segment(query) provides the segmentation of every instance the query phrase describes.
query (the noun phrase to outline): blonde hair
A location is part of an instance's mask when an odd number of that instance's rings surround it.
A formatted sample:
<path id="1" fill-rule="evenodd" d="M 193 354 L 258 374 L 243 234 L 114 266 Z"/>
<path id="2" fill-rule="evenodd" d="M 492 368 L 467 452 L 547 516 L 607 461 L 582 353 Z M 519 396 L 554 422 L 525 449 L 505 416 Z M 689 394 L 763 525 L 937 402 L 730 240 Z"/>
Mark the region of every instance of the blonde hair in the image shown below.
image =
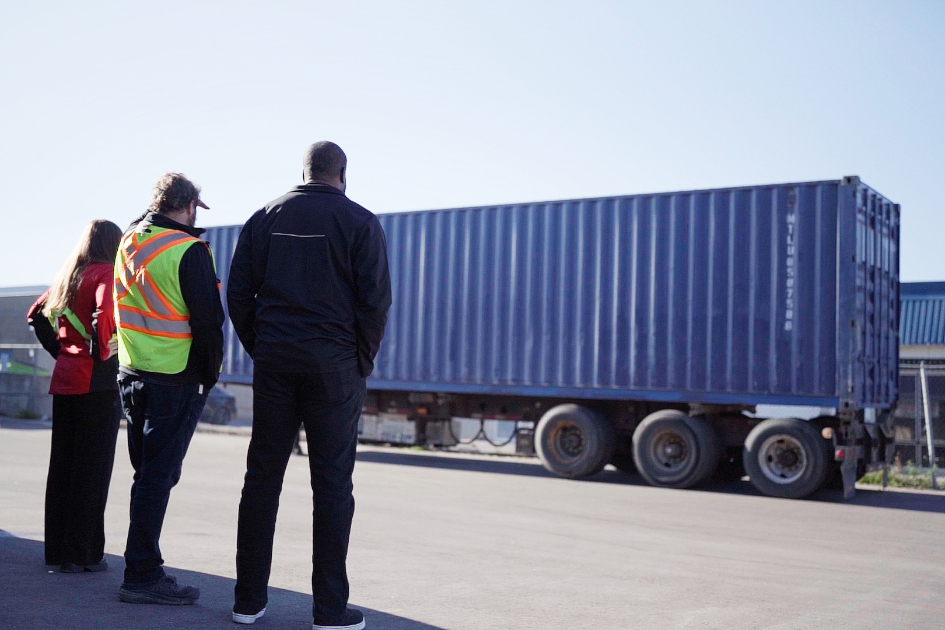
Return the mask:
<path id="1" fill-rule="evenodd" d="M 83 231 L 76 245 L 57 274 L 50 288 L 43 310 L 46 317 L 60 314 L 74 299 L 81 281 L 82 273 L 88 265 L 95 262 L 114 263 L 123 231 L 114 223 L 106 220 L 96 220 L 89 223 Z"/>

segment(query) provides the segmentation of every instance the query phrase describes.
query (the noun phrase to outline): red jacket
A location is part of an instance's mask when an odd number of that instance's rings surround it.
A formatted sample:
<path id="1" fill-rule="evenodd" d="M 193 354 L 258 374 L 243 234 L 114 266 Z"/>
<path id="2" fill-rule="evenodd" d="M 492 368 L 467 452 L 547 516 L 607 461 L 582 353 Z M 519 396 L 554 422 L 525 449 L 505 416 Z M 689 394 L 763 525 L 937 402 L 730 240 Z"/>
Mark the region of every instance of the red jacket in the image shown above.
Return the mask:
<path id="1" fill-rule="evenodd" d="M 69 306 L 92 339 L 87 341 L 64 315 L 57 320 L 58 327 L 54 328 L 42 314 L 42 309 L 47 298 L 48 291 L 41 296 L 30 309 L 27 319 L 45 348 L 56 358 L 49 394 L 80 394 L 117 389 L 117 353 L 108 346 L 116 330 L 112 297 L 113 275 L 113 265 L 106 263 L 92 263 L 84 270 L 76 296 Z"/>

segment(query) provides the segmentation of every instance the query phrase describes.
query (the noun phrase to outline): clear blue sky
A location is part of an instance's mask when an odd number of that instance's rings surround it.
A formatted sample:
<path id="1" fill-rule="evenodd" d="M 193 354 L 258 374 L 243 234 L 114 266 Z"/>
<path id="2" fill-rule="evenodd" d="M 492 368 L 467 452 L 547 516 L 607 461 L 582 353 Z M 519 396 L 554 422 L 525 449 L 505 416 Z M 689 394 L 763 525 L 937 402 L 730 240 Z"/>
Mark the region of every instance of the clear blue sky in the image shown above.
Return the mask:
<path id="1" fill-rule="evenodd" d="M 299 182 L 303 149 L 318 138 L 336 140 L 349 154 L 349 197 L 378 212 L 835 178 L 853 173 L 902 206 L 902 280 L 945 279 L 945 2 L 587 2 L 329 2 L 4 2 L 0 12 L 0 286 L 48 283 L 87 220 L 106 217 L 124 226 L 147 206 L 151 185 L 166 170 L 182 171 L 201 184 L 210 207 L 197 220 L 202 225 L 241 224 L 253 211 Z"/>

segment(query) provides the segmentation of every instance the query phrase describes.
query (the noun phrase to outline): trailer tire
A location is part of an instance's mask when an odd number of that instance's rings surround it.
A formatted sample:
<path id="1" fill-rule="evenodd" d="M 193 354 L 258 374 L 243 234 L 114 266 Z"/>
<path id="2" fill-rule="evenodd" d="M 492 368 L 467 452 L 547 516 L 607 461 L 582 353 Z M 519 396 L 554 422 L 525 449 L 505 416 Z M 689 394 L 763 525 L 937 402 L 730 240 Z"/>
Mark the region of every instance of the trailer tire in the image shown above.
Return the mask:
<path id="1" fill-rule="evenodd" d="M 762 493 L 771 497 L 798 499 L 807 497 L 823 486 L 829 470 L 829 454 L 828 444 L 810 423 L 795 418 L 774 418 L 763 421 L 753 428 L 746 439 L 743 454 L 744 467 L 752 484 Z"/>
<path id="2" fill-rule="evenodd" d="M 694 476 L 693 485 L 700 483 L 713 475 L 719 464 L 723 450 L 720 438 L 711 424 L 702 416 L 686 417 L 686 421 L 695 434 L 699 445 L 698 454 L 699 464 Z"/>
<path id="3" fill-rule="evenodd" d="M 719 452 L 718 439 L 711 427 L 704 420 L 689 418 L 684 412 L 676 410 L 661 410 L 648 415 L 637 427 L 633 435 L 633 453 L 637 471 L 650 485 L 675 488 L 687 488 L 697 484 L 709 476 L 718 462 Z"/>
<path id="4" fill-rule="evenodd" d="M 593 475 L 603 470 L 613 454 L 615 438 L 613 428 L 601 414 L 593 410 L 574 404 L 563 404 L 555 407 L 546 412 L 539 421 L 535 431 L 535 445 L 536 451 L 544 467 L 551 472 L 569 478 L 575 478 Z"/>

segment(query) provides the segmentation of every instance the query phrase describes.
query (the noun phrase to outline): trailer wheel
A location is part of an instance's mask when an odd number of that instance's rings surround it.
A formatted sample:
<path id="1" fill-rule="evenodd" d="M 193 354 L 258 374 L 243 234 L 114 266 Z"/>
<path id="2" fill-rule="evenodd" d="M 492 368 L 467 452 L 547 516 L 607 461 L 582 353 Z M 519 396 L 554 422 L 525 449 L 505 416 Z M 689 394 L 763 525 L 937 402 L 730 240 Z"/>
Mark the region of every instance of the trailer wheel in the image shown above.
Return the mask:
<path id="1" fill-rule="evenodd" d="M 723 450 L 721 441 L 716 431 L 704 416 L 686 417 L 687 423 L 695 434 L 699 447 L 699 465 L 694 475 L 695 479 L 691 484 L 694 485 L 712 476 L 719 465 Z"/>
<path id="2" fill-rule="evenodd" d="M 565 477 L 574 478 L 592 475 L 601 471 L 610 459 L 614 449 L 614 429 L 602 415 L 595 411 L 575 404 L 563 404 L 552 408 L 543 415 L 535 429 L 535 445 L 537 453 L 543 465 L 547 470 Z"/>
<path id="3" fill-rule="evenodd" d="M 647 416 L 637 427 L 633 436 L 633 454 L 638 472 L 650 485 L 677 488 L 685 488 L 693 486 L 707 478 L 718 464 L 720 453 L 719 440 L 711 426 L 703 418 L 691 418 L 679 410 L 661 410 Z"/>
<path id="4" fill-rule="evenodd" d="M 758 490 L 769 496 L 794 499 L 807 497 L 821 487 L 825 481 L 828 473 L 829 451 L 827 443 L 808 422 L 792 418 L 773 418 L 761 422 L 751 431 L 746 439 L 743 455 L 744 466 L 751 482 Z"/>

